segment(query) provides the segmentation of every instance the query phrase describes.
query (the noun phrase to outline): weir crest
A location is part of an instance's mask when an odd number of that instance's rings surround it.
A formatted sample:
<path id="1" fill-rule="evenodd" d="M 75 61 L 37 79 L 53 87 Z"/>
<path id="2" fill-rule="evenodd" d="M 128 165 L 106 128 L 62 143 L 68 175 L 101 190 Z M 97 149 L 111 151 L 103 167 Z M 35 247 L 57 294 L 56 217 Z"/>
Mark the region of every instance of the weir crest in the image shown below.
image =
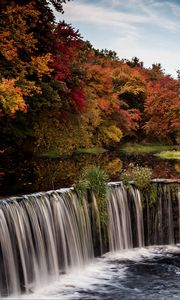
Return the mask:
<path id="1" fill-rule="evenodd" d="M 150 245 L 159 245 L 180 243 L 180 190 L 178 182 L 156 180 L 151 183 L 153 189 L 142 193 L 132 184 L 130 188 L 126 189 L 121 182 L 109 183 L 107 194 L 107 215 L 106 226 L 101 223 L 101 219 L 97 204 L 98 200 L 92 192 L 88 191 L 87 196 L 80 200 L 73 188 L 56 190 L 0 200 L 0 296 L 18 295 L 22 293 L 31 293 L 35 289 L 61 277 L 63 273 L 68 273 L 74 268 L 88 264 L 96 256 L 109 251 L 115 251 Z"/>

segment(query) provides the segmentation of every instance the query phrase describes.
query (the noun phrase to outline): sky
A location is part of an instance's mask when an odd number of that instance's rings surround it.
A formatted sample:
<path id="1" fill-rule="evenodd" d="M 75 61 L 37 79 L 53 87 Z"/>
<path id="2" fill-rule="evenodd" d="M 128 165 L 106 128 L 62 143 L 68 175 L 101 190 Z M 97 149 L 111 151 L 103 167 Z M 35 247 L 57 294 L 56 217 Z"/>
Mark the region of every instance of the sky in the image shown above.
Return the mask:
<path id="1" fill-rule="evenodd" d="M 180 0 L 72 0 L 64 5 L 64 13 L 63 18 L 68 24 L 72 24 L 74 28 L 79 30 L 84 40 L 89 40 L 94 47 L 98 49 L 106 49 L 116 51 L 120 59 L 124 58 L 131 59 L 135 56 L 144 62 L 145 67 L 150 67 L 154 63 L 160 63 L 167 74 L 170 74 L 176 77 L 176 70 L 180 69 Z M 57 20 L 62 20 L 62 15 L 55 13 Z"/>

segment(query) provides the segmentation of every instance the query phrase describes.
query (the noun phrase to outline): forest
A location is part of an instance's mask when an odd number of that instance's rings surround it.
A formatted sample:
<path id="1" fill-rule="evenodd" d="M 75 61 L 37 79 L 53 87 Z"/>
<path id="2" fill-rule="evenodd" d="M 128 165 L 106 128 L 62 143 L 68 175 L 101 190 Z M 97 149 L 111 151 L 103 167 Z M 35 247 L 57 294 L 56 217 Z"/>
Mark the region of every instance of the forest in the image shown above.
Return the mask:
<path id="1" fill-rule="evenodd" d="M 177 77 L 165 73 L 160 61 L 155 62 L 149 67 L 135 55 L 131 58 L 119 58 L 112 45 L 108 45 L 110 49 L 96 49 L 92 42 L 85 39 L 74 25 L 66 23 L 63 18 L 67 3 L 74 5 L 72 0 L 0 0 L 0 299 L 88 299 L 163 300 L 180 299 L 180 108 L 180 70 L 177 70 Z M 167 11 L 171 9 L 176 17 L 168 19 L 168 26 L 178 31 L 180 27 L 176 20 L 180 5 L 172 1 L 131 1 L 123 8 L 127 16 L 140 26 L 146 24 L 148 33 L 155 28 L 151 21 L 159 18 L 155 25 L 162 23 L 161 13 L 146 20 L 149 12 L 162 9 L 168 18 Z M 119 4 L 119 17 L 123 11 L 120 6 L 124 1 L 86 0 L 86 10 L 93 2 L 104 18 L 103 9 L 109 2 Z M 134 3 L 138 13 L 127 9 Z M 139 15 L 139 3 L 144 7 Z M 117 20 L 118 28 L 124 23 Z M 149 3 L 153 6 L 153 10 L 149 10 Z M 78 4 L 84 1 L 73 0 Z M 176 52 L 172 52 L 170 60 Z M 60 16 L 58 22 L 55 16 Z"/>
<path id="2" fill-rule="evenodd" d="M 156 142 L 162 142 L 168 144 L 178 144 L 180 139 L 180 72 L 177 70 L 177 79 L 165 73 L 160 63 L 155 63 L 149 68 L 145 68 L 142 61 L 134 56 L 131 61 L 127 59 L 119 59 L 116 53 L 112 50 L 95 49 L 89 41 L 85 41 L 77 29 L 63 21 L 64 0 L 18 0 L 14 1 L 8 0 L 1 0 L 0 5 L 0 131 L 1 135 L 0 144 L 0 153 L 15 151 L 27 151 L 37 154 L 52 150 L 60 154 L 71 153 L 80 148 L 89 148 L 96 147 L 111 148 L 122 142 L 131 140 L 137 142 L 145 141 Z M 62 13 L 62 19 L 58 24 L 53 13 L 54 9 Z"/>

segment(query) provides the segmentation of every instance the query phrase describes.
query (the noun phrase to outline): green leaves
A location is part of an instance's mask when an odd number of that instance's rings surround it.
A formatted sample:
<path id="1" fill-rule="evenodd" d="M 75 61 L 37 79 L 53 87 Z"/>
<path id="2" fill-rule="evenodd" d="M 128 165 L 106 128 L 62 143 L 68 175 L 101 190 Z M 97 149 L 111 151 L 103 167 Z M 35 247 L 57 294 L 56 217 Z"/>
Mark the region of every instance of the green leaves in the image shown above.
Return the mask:
<path id="1" fill-rule="evenodd" d="M 106 173 L 98 167 L 94 166 L 90 168 L 85 170 L 84 171 L 79 181 L 75 183 L 74 187 L 77 192 L 82 195 L 82 192 L 86 190 L 88 188 L 92 190 L 96 196 L 100 199 L 104 199 L 106 196 L 107 189 L 108 177 Z"/>
<path id="2" fill-rule="evenodd" d="M 98 167 L 94 166 L 90 168 L 85 170 L 82 175 L 80 179 L 76 182 L 74 186 L 75 190 L 80 198 L 81 202 L 87 191 L 87 189 L 90 189 L 94 194 L 96 196 L 99 213 L 100 217 L 100 221 L 102 226 L 106 226 L 107 224 L 107 217 L 108 219 L 107 212 L 107 198 L 106 198 L 108 178 L 107 174 L 102 170 Z"/>

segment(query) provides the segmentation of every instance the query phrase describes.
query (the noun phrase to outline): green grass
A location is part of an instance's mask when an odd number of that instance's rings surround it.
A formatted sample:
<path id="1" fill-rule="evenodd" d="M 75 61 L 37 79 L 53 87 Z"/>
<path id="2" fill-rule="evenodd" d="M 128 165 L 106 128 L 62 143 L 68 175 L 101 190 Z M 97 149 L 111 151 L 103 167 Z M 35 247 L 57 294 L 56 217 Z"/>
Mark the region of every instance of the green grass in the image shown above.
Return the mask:
<path id="1" fill-rule="evenodd" d="M 171 159 L 180 160 L 180 151 L 172 150 L 174 151 L 163 151 L 159 153 L 155 154 L 154 155 L 159 157 L 163 159 Z"/>
<path id="2" fill-rule="evenodd" d="M 122 151 L 126 153 L 132 154 L 133 153 L 143 153 L 158 152 L 170 150 L 179 149 L 179 146 L 164 145 L 158 144 L 149 144 L 145 145 L 141 144 L 126 144 L 121 146 L 120 147 L 120 151 Z"/>
<path id="3" fill-rule="evenodd" d="M 81 148 L 74 152 L 79 153 L 95 154 L 98 154 L 106 152 L 107 150 L 103 148 L 99 148 L 98 147 L 94 148 Z"/>

